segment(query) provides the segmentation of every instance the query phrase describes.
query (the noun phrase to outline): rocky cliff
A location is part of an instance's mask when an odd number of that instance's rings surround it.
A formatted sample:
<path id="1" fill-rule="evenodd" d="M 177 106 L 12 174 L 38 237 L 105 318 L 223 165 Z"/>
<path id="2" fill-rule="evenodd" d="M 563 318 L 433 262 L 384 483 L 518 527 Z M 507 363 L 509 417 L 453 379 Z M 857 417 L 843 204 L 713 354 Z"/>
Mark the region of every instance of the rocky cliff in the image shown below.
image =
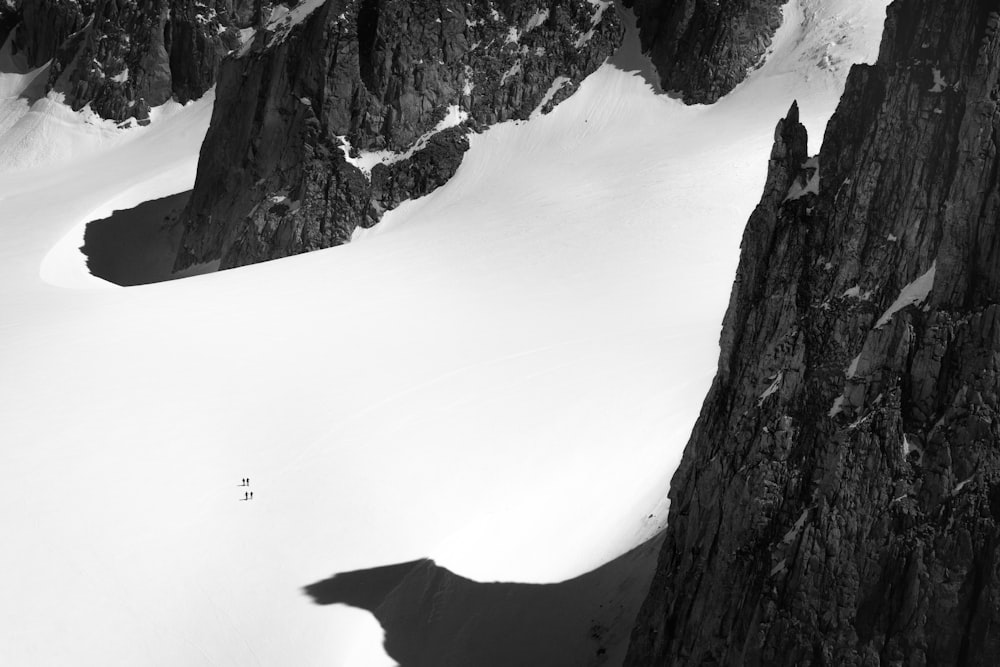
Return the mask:
<path id="1" fill-rule="evenodd" d="M 573 92 L 581 80 L 603 62 L 620 42 L 623 30 L 610 0 L 538 0 L 406 2 L 402 0 L 308 0 L 292 7 L 277 6 L 262 31 L 221 67 L 212 122 L 203 146 L 194 192 L 182 222 L 185 228 L 176 269 L 214 261 L 226 268 L 345 243 L 357 226 L 369 226 L 402 200 L 426 194 L 452 177 L 469 145 L 464 132 L 502 120 L 527 118 L 535 109 L 547 109 Z"/>
<path id="2" fill-rule="evenodd" d="M 28 65 L 35 68 L 51 61 L 47 90 L 60 93 L 75 110 L 88 105 L 100 115 L 120 122 L 131 117 L 145 123 L 150 108 L 173 98 L 183 102 L 200 97 L 213 85 L 219 64 L 226 54 L 241 45 L 241 28 L 251 27 L 269 3 L 256 0 L 31 0 L 8 0 L 0 9 L 0 33 L 13 31 L 13 51 L 25 55 Z"/>
<path id="3" fill-rule="evenodd" d="M 896 0 L 889 10 L 878 63 L 853 69 L 818 156 L 809 157 L 795 106 L 778 126 L 765 192 L 745 231 L 740 264 L 724 323 L 718 372 L 670 490 L 669 524 L 653 584 L 633 632 L 627 665 L 993 665 L 1000 654 L 1000 207 L 1000 17 L 996 3 L 982 0 Z"/>
<path id="4" fill-rule="evenodd" d="M 663 90 L 679 94 L 687 103 L 713 103 L 734 88 L 762 59 L 774 33 L 780 25 L 782 0 L 623 0 L 624 6 L 634 8 L 643 52 L 648 54 L 658 72 Z"/>

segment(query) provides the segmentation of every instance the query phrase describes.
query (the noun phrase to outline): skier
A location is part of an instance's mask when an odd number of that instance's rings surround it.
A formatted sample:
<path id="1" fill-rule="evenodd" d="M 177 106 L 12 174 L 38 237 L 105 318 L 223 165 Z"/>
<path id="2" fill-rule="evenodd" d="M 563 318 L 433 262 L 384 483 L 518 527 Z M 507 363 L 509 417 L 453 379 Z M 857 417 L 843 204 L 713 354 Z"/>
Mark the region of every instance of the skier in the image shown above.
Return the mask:
<path id="1" fill-rule="evenodd" d="M 248 500 L 249 499 L 248 494 L 249 493 L 245 492 L 245 496 L 244 500 Z"/>
<path id="2" fill-rule="evenodd" d="M 249 494 L 250 499 L 253 499 L 253 492 L 250 492 L 250 496 Z"/>

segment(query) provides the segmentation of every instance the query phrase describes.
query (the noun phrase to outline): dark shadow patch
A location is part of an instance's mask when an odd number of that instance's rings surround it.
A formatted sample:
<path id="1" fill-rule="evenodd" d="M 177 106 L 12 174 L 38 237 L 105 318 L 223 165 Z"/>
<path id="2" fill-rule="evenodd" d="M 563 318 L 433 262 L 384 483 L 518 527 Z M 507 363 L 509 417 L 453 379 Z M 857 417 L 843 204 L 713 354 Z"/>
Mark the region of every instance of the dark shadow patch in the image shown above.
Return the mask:
<path id="1" fill-rule="evenodd" d="M 357 25 L 358 57 L 360 78 L 368 91 L 373 94 L 377 93 L 379 89 L 377 78 L 377 69 L 376 54 L 378 45 L 378 32 L 381 0 L 363 0 L 357 14 Z"/>
<path id="2" fill-rule="evenodd" d="M 642 53 L 639 33 L 634 12 L 623 7 L 620 0 L 615 0 L 615 8 L 619 15 L 621 22 L 625 27 L 625 33 L 621 44 L 617 50 L 607 61 L 611 65 L 625 72 L 633 73 L 643 78 L 657 94 L 663 94 L 658 73 L 650 58 Z"/>
<path id="3" fill-rule="evenodd" d="M 81 250 L 87 258 L 87 267 L 92 275 L 122 286 L 142 285 L 217 271 L 217 263 L 204 264 L 178 273 L 172 271 L 184 228 L 176 221 L 192 193 L 188 191 L 160 199 L 148 201 L 130 209 L 115 211 L 110 217 L 92 222 L 87 225 Z"/>
<path id="4" fill-rule="evenodd" d="M 385 630 L 385 651 L 403 667 L 509 667 L 513 665 L 536 665 L 576 667 L 622 664 L 632 626 L 649 588 L 663 534 L 587 574 L 557 584 L 481 583 L 457 575 L 427 559 L 343 573 L 305 587 L 305 591 L 318 605 L 345 604 L 370 611 Z"/>
<path id="5" fill-rule="evenodd" d="M 29 65 L 26 53 L 22 50 L 15 53 L 13 47 L 13 36 L 0 40 L 0 73 L 7 73 L 27 76 L 20 83 L 21 89 L 17 96 L 23 99 L 30 105 L 45 95 L 47 91 L 47 84 L 51 63 L 35 69 Z M 0 35 L 2 35 L 4 15 L 0 9 Z M 17 29 L 17 25 L 13 25 L 11 29 Z M 8 22 L 12 15 L 7 14 Z M 19 21 L 19 15 L 13 15 Z"/>
<path id="6" fill-rule="evenodd" d="M 313 599 L 316 604 L 324 605 L 341 603 L 371 611 L 378 607 L 409 574 L 422 566 L 429 565 L 434 567 L 433 561 L 424 559 L 415 561 L 338 574 L 331 578 L 309 585 L 304 589 Z"/>

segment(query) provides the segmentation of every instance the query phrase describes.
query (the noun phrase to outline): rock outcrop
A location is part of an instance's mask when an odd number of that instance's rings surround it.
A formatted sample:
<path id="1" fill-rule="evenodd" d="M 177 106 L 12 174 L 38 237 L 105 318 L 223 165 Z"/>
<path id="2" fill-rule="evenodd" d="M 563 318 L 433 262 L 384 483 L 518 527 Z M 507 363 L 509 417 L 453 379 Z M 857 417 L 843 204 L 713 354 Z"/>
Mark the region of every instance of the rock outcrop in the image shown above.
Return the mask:
<path id="1" fill-rule="evenodd" d="M 633 9 L 635 13 L 643 52 L 648 54 L 658 72 L 663 90 L 679 94 L 686 103 L 713 103 L 741 82 L 752 69 L 760 63 L 781 21 L 782 0 L 623 0 L 624 5 Z"/>
<path id="2" fill-rule="evenodd" d="M 219 64 L 226 54 L 241 45 L 241 28 L 248 28 L 259 20 L 264 6 L 260 0 L 73 0 L 8 0 L 5 14 L 0 15 L 0 23 L 16 24 L 13 41 L 14 52 L 24 54 L 29 66 L 36 67 L 51 61 L 47 90 L 61 93 L 74 110 L 89 105 L 100 116 L 120 122 L 132 117 L 145 123 L 150 108 L 175 98 L 182 103 L 202 96 L 214 83 Z"/>
<path id="3" fill-rule="evenodd" d="M 626 665 L 993 665 L 1000 654 L 1000 159 L 1000 17 L 995 3 L 982 0 L 898 0 L 890 6 L 878 63 L 853 69 L 818 156 L 810 159 L 795 107 L 778 126 L 765 192 L 745 231 L 740 264 L 724 323 L 718 372 L 670 490 L 669 523 L 654 582 L 635 626 Z"/>
<path id="4" fill-rule="evenodd" d="M 452 176 L 469 144 L 464 131 L 511 119 L 525 119 L 536 109 L 545 110 L 570 94 L 619 44 L 623 30 L 610 0 L 508 0 L 504 2 L 440 0 L 423 3 L 388 0 L 308 0 L 289 9 L 279 5 L 262 31 L 221 67 L 212 122 L 203 146 L 194 191 L 183 221 L 185 229 L 176 269 L 219 260 L 223 269 L 346 243 L 357 226 L 370 226 L 402 200 L 427 194 Z"/>

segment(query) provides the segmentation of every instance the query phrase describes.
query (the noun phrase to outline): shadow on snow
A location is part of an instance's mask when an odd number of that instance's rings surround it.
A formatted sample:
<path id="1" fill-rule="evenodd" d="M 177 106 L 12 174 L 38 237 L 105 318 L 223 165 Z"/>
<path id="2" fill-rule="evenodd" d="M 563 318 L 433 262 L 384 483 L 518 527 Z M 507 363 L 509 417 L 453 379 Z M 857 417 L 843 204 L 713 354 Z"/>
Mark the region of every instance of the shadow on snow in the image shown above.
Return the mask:
<path id="1" fill-rule="evenodd" d="M 461 577 L 427 559 L 342 573 L 303 588 L 317 605 L 344 604 L 371 612 L 385 631 L 385 651 L 403 667 L 508 667 L 512 665 L 536 665 L 578 667 L 589 665 L 620 665 L 624 659 L 631 627 L 650 584 L 662 538 L 662 534 L 597 569 L 570 580 L 554 584 L 482 583 Z"/>
<path id="2" fill-rule="evenodd" d="M 188 191 L 163 198 L 144 202 L 133 208 L 114 211 L 110 217 L 90 222 L 86 227 L 82 252 L 87 258 L 87 268 L 92 275 L 122 286 L 133 286 L 175 279 L 215 271 L 218 265 L 207 264 L 176 273 L 173 269 L 183 230 L 177 219 L 192 194 Z"/>

